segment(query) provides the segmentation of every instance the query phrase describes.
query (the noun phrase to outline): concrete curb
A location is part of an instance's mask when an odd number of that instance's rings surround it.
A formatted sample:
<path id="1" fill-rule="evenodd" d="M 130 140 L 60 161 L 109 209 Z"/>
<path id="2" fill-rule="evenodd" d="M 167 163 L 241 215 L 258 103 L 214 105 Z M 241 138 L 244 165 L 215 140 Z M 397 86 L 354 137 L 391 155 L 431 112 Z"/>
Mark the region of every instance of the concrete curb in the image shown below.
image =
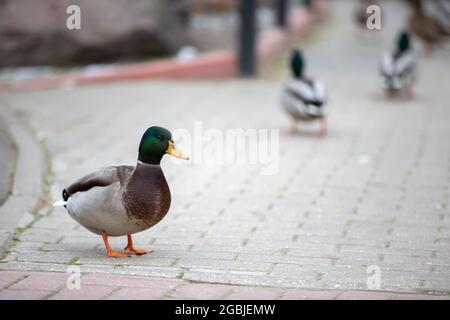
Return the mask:
<path id="1" fill-rule="evenodd" d="M 33 136 L 16 114 L 7 107 L 3 107 L 1 117 L 6 125 L 6 129 L 11 137 L 17 150 L 17 155 L 16 166 L 13 178 L 12 192 L 0 208 L 0 256 L 3 255 L 11 240 L 22 217 L 26 214 L 33 214 L 38 207 L 42 199 L 43 191 L 43 180 L 46 170 L 46 165 L 45 156 L 43 152 Z"/>
<path id="2" fill-rule="evenodd" d="M 3 152 L 1 160 L 3 168 L 0 170 L 4 170 L 0 173 L 0 181 L 2 192 L 0 189 L 0 208 L 9 196 L 12 191 L 13 175 L 15 169 L 15 165 L 17 158 L 17 152 L 16 147 L 11 136 L 6 128 L 6 124 L 0 116 L 0 139 L 1 141 L 0 152 Z"/>

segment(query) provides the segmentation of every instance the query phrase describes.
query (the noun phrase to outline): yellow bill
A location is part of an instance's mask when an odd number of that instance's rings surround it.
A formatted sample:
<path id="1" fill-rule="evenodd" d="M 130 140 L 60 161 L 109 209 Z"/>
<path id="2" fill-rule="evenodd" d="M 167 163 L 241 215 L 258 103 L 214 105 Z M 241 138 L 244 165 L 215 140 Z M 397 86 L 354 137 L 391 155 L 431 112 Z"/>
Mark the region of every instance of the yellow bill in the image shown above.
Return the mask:
<path id="1" fill-rule="evenodd" d="M 169 145 L 166 151 L 166 153 L 175 157 L 186 160 L 189 160 L 189 157 L 184 156 L 181 151 L 175 149 L 174 144 L 174 143 L 171 139 L 169 142 Z"/>

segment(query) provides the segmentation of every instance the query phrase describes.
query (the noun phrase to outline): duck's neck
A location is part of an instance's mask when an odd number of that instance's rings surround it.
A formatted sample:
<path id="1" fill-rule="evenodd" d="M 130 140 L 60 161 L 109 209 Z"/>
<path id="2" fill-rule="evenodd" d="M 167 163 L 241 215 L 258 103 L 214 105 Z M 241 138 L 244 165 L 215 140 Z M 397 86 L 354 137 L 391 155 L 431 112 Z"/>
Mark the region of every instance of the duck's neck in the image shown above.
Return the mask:
<path id="1" fill-rule="evenodd" d="M 159 167 L 160 169 L 160 165 L 159 161 L 158 163 L 147 163 L 140 160 L 138 160 L 137 163 L 136 167 L 145 168 L 150 168 L 148 167 L 152 168 Z"/>
<path id="2" fill-rule="evenodd" d="M 156 154 L 158 155 L 150 154 L 143 154 L 139 153 L 138 158 L 138 163 L 146 164 L 151 165 L 160 165 L 161 159 L 162 159 L 162 155 Z"/>
<path id="3" fill-rule="evenodd" d="M 303 75 L 299 77 L 294 77 L 294 80 L 302 82 L 310 86 L 312 86 L 313 82 L 311 78 L 306 77 Z"/>
<path id="4" fill-rule="evenodd" d="M 136 186 L 139 185 L 138 189 L 148 184 L 150 181 L 154 182 L 153 180 L 164 176 L 160 164 L 150 164 L 144 163 L 138 160 L 137 164 L 130 178 L 129 183 L 130 191 L 134 192 L 138 190 L 135 189 L 134 191 L 132 185 Z"/>

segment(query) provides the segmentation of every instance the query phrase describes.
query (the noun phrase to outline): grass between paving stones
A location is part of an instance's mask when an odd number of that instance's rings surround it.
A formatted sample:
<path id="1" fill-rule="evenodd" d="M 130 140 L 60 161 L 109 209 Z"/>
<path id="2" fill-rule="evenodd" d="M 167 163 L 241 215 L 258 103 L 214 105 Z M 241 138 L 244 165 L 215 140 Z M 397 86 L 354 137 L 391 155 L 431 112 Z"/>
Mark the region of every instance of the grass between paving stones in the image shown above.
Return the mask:
<path id="1" fill-rule="evenodd" d="M 16 227 L 12 240 L 4 252 L 0 257 L 0 263 L 11 251 L 10 249 L 20 242 L 20 236 L 33 226 L 42 217 L 48 215 L 54 210 L 51 204 L 50 187 L 53 182 L 54 174 L 52 170 L 51 158 L 51 154 L 46 145 L 45 139 L 39 138 L 36 130 L 29 126 L 23 114 L 19 112 L 18 116 L 24 120 L 23 123 L 26 124 L 26 128 L 32 135 L 42 151 L 44 155 L 44 170 L 42 180 L 42 194 L 38 200 L 38 204 L 31 214 L 33 217 L 32 221 L 22 227 Z M 15 158 L 14 171 L 15 172 L 17 161 Z"/>
<path id="2" fill-rule="evenodd" d="M 322 279 L 324 275 L 324 273 L 320 272 L 316 272 L 316 273 L 315 277 L 317 281 L 323 280 Z"/>
<path id="3" fill-rule="evenodd" d="M 80 257 L 76 256 L 73 257 L 65 264 L 70 265 L 74 265 L 79 261 Z"/>
<path id="4" fill-rule="evenodd" d="M 15 145 L 13 143 L 13 150 L 14 148 L 13 155 L 13 159 L 9 162 L 7 170 L 4 184 L 5 188 L 5 194 L 4 196 L 3 203 L 0 202 L 1 205 L 5 202 L 12 193 L 13 189 L 14 175 L 16 170 L 17 164 L 17 149 Z"/>

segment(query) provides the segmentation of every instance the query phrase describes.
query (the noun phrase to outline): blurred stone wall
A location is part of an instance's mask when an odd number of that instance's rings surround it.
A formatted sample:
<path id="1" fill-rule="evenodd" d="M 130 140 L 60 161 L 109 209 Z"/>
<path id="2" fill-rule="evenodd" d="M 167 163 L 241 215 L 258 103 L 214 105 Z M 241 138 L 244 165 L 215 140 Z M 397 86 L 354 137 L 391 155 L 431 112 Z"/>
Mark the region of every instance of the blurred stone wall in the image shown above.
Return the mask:
<path id="1" fill-rule="evenodd" d="M 187 34 L 180 15 L 178 11 L 183 10 L 183 0 L 0 0 L 0 67 L 26 65 L 53 65 L 110 61 L 118 58 L 148 55 L 165 55 L 173 53 L 187 43 Z M 73 4 L 79 5 L 81 9 L 81 30 L 67 30 L 66 21 L 69 16 L 66 12 L 67 7 Z"/>

